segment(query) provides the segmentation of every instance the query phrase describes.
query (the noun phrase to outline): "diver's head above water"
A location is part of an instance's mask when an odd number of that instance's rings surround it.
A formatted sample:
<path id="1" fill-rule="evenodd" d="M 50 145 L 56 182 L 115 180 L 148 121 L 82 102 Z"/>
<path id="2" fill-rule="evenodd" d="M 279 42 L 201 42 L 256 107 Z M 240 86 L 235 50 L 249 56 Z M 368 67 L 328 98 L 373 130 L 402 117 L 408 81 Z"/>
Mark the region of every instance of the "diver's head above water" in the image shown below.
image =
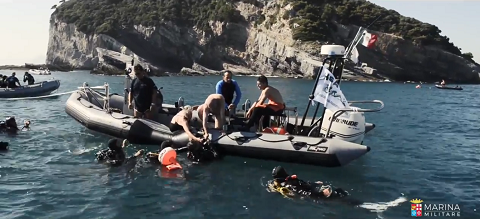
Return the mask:
<path id="1" fill-rule="evenodd" d="M 272 177 L 275 179 L 280 179 L 284 180 L 285 179 L 289 176 L 285 169 L 281 166 L 279 166 L 275 167 L 272 171 Z"/>
<path id="2" fill-rule="evenodd" d="M 123 148 L 118 143 L 118 139 L 110 139 L 108 143 L 108 147 L 111 151 L 119 153 L 123 153 Z"/>
<path id="3" fill-rule="evenodd" d="M 11 116 L 13 117 L 10 117 L 6 118 L 5 123 L 8 128 L 17 129 L 18 131 L 18 126 L 16 122 L 15 117 Z"/>

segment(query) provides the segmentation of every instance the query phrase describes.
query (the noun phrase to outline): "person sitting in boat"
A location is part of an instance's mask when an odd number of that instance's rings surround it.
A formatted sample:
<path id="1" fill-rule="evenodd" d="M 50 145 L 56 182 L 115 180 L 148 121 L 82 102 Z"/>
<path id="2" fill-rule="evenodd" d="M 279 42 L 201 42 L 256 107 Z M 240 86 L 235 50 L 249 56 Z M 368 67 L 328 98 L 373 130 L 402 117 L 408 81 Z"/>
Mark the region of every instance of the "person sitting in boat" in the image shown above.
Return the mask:
<path id="1" fill-rule="evenodd" d="M 201 121 L 202 119 L 202 125 L 204 133 L 204 138 L 208 138 L 209 135 L 207 127 L 208 117 L 210 113 L 214 116 L 215 120 L 215 129 L 222 129 L 223 125 L 225 122 L 225 100 L 223 96 L 219 94 L 212 94 L 207 97 L 207 98 L 203 104 L 198 106 L 193 107 L 193 109 L 198 111 L 198 114 Z"/>
<path id="2" fill-rule="evenodd" d="M 26 72 L 25 71 L 23 82 L 27 82 L 28 80 L 28 85 L 33 85 L 35 82 L 34 78 L 30 73 Z"/>
<path id="3" fill-rule="evenodd" d="M 442 82 L 440 84 L 441 86 L 445 86 L 446 84 L 445 80 L 442 79 Z"/>
<path id="4" fill-rule="evenodd" d="M 220 94 L 224 97 L 225 101 L 225 105 L 226 113 L 230 111 L 235 112 L 236 107 L 239 103 L 241 99 L 242 95 L 240 88 L 238 84 L 235 80 L 232 79 L 232 72 L 228 69 L 224 74 L 223 79 L 219 81 L 216 85 L 216 94 Z M 234 94 L 236 95 L 234 100 Z"/>
<path id="5" fill-rule="evenodd" d="M 18 78 L 17 79 L 16 74 L 14 71 L 11 76 L 6 79 L 7 83 L 7 87 L 10 88 L 14 88 L 21 86 L 21 85 Z M 18 86 L 17 85 L 18 83 Z"/>
<path id="6" fill-rule="evenodd" d="M 320 181 L 314 182 L 307 182 L 300 179 L 295 175 L 289 175 L 286 171 L 282 166 L 277 166 L 272 170 L 272 174 L 273 180 L 268 181 L 268 187 L 270 191 L 278 192 L 287 197 L 294 197 L 298 195 L 300 196 L 309 197 L 315 200 L 322 199 L 342 198 L 348 196 L 348 192 L 340 188 L 334 188 L 333 189 L 331 185 L 327 185 Z"/>
<path id="7" fill-rule="evenodd" d="M 144 150 L 140 150 L 136 152 L 133 156 L 127 158 L 124 149 L 128 144 L 128 143 L 125 139 L 120 147 L 119 143 L 118 145 L 118 140 L 116 139 L 110 139 L 108 143 L 108 149 L 105 149 L 100 151 L 96 153 L 96 159 L 100 162 L 104 163 L 113 167 L 118 166 L 125 164 L 135 163 L 137 158 L 142 156 L 144 152 Z"/>
<path id="8" fill-rule="evenodd" d="M 5 75 L 1 75 L 0 73 L 0 88 L 7 88 L 7 81 L 6 83 L 7 76 Z"/>
<path id="9" fill-rule="evenodd" d="M 262 91 L 258 101 L 254 102 L 251 107 L 245 116 L 249 119 L 246 123 L 244 127 L 245 131 L 249 131 L 254 125 L 259 125 L 261 117 L 263 116 L 263 127 L 265 128 L 269 126 L 270 116 L 274 115 L 278 115 L 282 113 L 285 108 L 285 104 L 282 96 L 276 88 L 269 86 L 267 77 L 261 75 L 257 80 L 257 87 Z M 265 106 L 264 101 L 268 98 L 268 102 Z"/>
<path id="10" fill-rule="evenodd" d="M 171 132 L 175 132 L 182 131 L 186 132 L 189 137 L 190 141 L 196 141 L 201 143 L 202 139 L 195 136 L 190 130 L 190 121 L 192 118 L 193 109 L 192 107 L 187 105 L 188 106 L 184 106 L 182 110 L 175 115 L 172 119 L 169 127 Z"/>
<path id="11" fill-rule="evenodd" d="M 145 116 L 148 120 L 153 118 L 153 112 L 155 112 L 155 104 L 157 97 L 157 87 L 152 79 L 147 76 L 145 70 L 141 65 L 137 64 L 134 68 L 136 78 L 132 81 L 130 90 L 128 98 L 129 104 L 129 108 L 134 110 L 134 116 L 136 118 Z M 133 100 L 135 100 L 134 107 L 132 104 Z"/>

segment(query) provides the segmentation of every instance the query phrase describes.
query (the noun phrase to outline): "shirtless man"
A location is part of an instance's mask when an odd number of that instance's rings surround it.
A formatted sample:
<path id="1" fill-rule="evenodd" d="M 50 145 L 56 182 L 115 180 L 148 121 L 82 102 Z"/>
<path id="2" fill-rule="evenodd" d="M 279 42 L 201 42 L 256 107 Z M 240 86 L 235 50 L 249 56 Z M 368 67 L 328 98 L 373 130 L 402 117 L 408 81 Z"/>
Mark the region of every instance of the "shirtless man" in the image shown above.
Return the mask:
<path id="1" fill-rule="evenodd" d="M 224 97 L 220 94 L 212 94 L 207 97 L 207 98 L 203 104 L 198 106 L 193 107 L 198 111 L 199 118 L 202 120 L 202 123 L 204 131 L 204 137 L 207 139 L 209 135 L 207 128 L 208 113 L 212 113 L 215 118 L 215 129 L 222 129 L 223 125 L 225 121 L 225 101 Z"/>
<path id="2" fill-rule="evenodd" d="M 260 96 L 257 102 L 256 101 L 248 111 L 246 115 L 249 119 L 245 126 L 248 131 L 253 125 L 258 125 L 260 121 L 259 121 L 262 116 L 264 116 L 263 123 L 263 127 L 268 127 L 269 125 L 270 116 L 278 114 L 282 112 L 285 108 L 285 104 L 283 100 L 282 96 L 279 91 L 275 88 L 268 85 L 268 79 L 262 75 L 257 80 L 257 87 L 262 91 Z M 267 104 L 263 104 L 267 98 L 269 100 Z"/>
<path id="3" fill-rule="evenodd" d="M 186 132 L 189 137 L 190 141 L 194 141 L 201 142 L 202 140 L 194 135 L 190 130 L 190 126 L 189 123 L 192 117 L 192 113 L 193 109 L 191 106 L 184 106 L 182 110 L 175 115 L 172 119 L 170 125 L 170 131 L 173 132 L 182 131 Z"/>

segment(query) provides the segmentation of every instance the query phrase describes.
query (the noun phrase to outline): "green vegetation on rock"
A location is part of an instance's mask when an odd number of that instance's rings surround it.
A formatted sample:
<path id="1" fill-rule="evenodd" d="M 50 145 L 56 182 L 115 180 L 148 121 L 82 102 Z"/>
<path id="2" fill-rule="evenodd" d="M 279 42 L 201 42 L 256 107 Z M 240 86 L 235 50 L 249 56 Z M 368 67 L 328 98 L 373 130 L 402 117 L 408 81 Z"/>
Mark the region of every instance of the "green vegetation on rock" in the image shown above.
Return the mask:
<path id="1" fill-rule="evenodd" d="M 67 23 L 74 23 L 80 31 L 89 34 L 93 33 L 104 34 L 115 36 L 120 28 L 134 25 L 157 26 L 164 22 L 171 21 L 178 24 L 193 25 L 205 31 L 210 31 L 208 21 L 240 22 L 244 19 L 232 4 L 239 1 L 223 0 L 70 0 L 57 7 L 54 13 L 58 19 Z M 255 0 L 243 0 L 244 2 L 255 3 Z"/>
<path id="2" fill-rule="evenodd" d="M 294 38 L 305 41 L 317 40 L 324 41 L 334 40 L 328 30 L 332 30 L 332 20 L 345 25 L 354 25 L 366 27 L 371 24 L 369 29 L 381 32 L 393 34 L 404 38 L 422 46 L 435 46 L 457 55 L 460 55 L 470 60 L 474 57 L 469 53 L 462 54 L 459 48 L 449 41 L 448 37 L 439 35 L 441 32 L 437 26 L 419 21 L 413 18 L 406 17 L 393 10 L 389 10 L 365 0 L 285 0 L 284 4 L 290 3 L 293 7 L 293 12 L 294 16 L 287 16 L 292 18 L 291 24 L 296 23 L 301 25 L 294 29 Z"/>
<path id="3" fill-rule="evenodd" d="M 96 33 L 102 33 L 115 37 L 121 28 L 137 25 L 152 26 L 157 26 L 166 21 L 171 21 L 181 25 L 191 25 L 207 32 L 211 31 L 209 21 L 236 22 L 242 22 L 244 19 L 236 9 L 234 3 L 241 1 L 247 3 L 253 4 L 259 7 L 263 5 L 257 0 L 71 0 L 51 8 L 56 8 L 54 14 L 59 20 L 76 25 L 79 30 L 87 34 Z M 261 15 L 256 24 L 266 21 L 266 26 L 271 26 L 277 16 L 286 19 L 291 19 L 290 24 L 298 23 L 299 27 L 295 28 L 293 35 L 295 39 L 306 41 L 334 41 L 333 37 L 336 27 L 333 22 L 337 22 L 346 25 L 354 25 L 366 27 L 375 21 L 369 28 L 373 30 L 400 36 L 422 46 L 434 46 L 473 61 L 471 53 L 461 53 L 460 49 L 450 42 L 448 37 L 439 35 L 441 32 L 437 26 L 421 22 L 413 18 L 404 17 L 394 10 L 389 10 L 364 0 L 283 0 L 283 6 L 290 3 L 293 7 L 293 11 L 269 17 Z"/>

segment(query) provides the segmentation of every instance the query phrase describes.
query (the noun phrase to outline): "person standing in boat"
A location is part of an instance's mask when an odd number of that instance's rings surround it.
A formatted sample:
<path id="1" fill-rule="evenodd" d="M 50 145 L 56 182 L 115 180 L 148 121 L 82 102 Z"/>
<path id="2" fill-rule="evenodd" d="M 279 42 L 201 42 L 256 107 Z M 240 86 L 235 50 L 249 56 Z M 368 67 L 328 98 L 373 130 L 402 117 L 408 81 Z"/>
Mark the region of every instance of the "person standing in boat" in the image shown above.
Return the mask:
<path id="1" fill-rule="evenodd" d="M 202 125 L 204 132 L 204 137 L 207 138 L 209 137 L 208 129 L 207 128 L 208 116 L 210 113 L 214 116 L 215 120 L 215 129 L 222 129 L 225 122 L 225 101 L 224 97 L 220 94 L 212 94 L 207 97 L 207 98 L 203 104 L 198 106 L 193 107 L 193 109 L 198 111 L 199 118 L 202 120 Z"/>
<path id="2" fill-rule="evenodd" d="M 224 97 L 225 101 L 225 105 L 226 113 L 230 111 L 235 112 L 236 107 L 240 101 L 241 99 L 242 94 L 240 88 L 238 84 L 235 80 L 232 79 L 233 75 L 231 71 L 227 70 L 224 74 L 223 79 L 219 81 L 216 85 L 216 94 L 220 94 Z M 234 100 L 234 94 L 236 95 Z"/>
<path id="3" fill-rule="evenodd" d="M 6 79 L 7 83 L 7 87 L 9 88 L 13 88 L 20 87 L 21 85 L 18 78 L 17 79 L 16 74 L 14 71 L 11 76 Z M 18 83 L 18 87 L 17 85 Z"/>
<path id="4" fill-rule="evenodd" d="M 5 75 L 3 75 L 1 79 L 0 77 L 0 88 L 6 88 L 8 87 L 7 78 L 9 78 Z"/>
<path id="5" fill-rule="evenodd" d="M 445 86 L 446 84 L 445 80 L 442 79 L 442 80 L 441 84 L 440 82 L 441 86 Z"/>
<path id="6" fill-rule="evenodd" d="M 246 117 L 250 119 L 246 123 L 244 128 L 246 132 L 251 129 L 254 125 L 259 125 L 261 117 L 264 116 L 263 123 L 263 128 L 268 127 L 269 125 L 270 116 L 274 115 L 278 115 L 282 113 L 285 108 L 285 104 L 282 96 L 276 88 L 269 86 L 267 77 L 261 75 L 257 80 L 257 87 L 262 91 L 258 100 L 259 101 L 254 102 L 251 108 L 247 111 Z M 263 104 L 267 98 L 269 100 L 267 104 Z"/>
<path id="7" fill-rule="evenodd" d="M 23 82 L 27 82 L 28 80 L 28 85 L 33 85 L 35 82 L 34 77 L 30 74 L 27 72 L 25 72 Z"/>
<path id="8" fill-rule="evenodd" d="M 147 76 L 145 70 L 141 65 L 137 64 L 134 68 L 136 78 L 132 81 L 130 90 L 128 98 L 129 108 L 134 110 L 134 117 L 144 117 L 148 119 L 153 119 L 153 112 L 155 112 L 155 104 L 157 96 L 157 87 L 152 79 Z M 132 105 L 133 100 L 135 100 L 134 105 Z"/>

